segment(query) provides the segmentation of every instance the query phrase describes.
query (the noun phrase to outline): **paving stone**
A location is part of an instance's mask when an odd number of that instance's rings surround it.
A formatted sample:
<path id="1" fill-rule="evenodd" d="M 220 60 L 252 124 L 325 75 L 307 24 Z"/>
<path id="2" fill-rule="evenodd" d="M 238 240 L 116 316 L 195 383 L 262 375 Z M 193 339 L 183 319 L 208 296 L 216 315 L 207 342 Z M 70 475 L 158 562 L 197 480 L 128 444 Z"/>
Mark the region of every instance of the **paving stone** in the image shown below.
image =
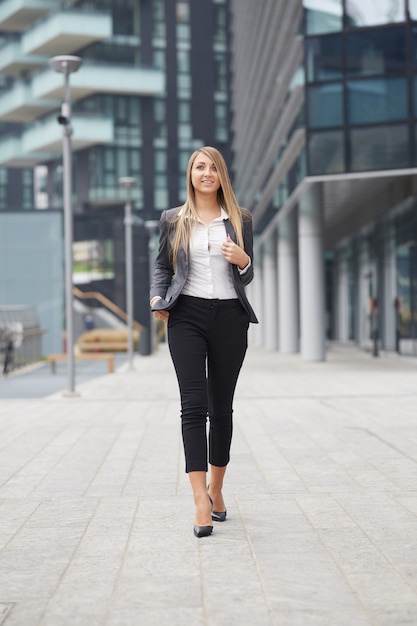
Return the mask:
<path id="1" fill-rule="evenodd" d="M 227 523 L 216 524 L 212 536 L 198 541 L 193 534 L 194 508 L 183 460 L 177 383 L 165 344 L 151 357 L 136 357 L 134 373 L 124 363 L 114 374 L 99 376 L 78 385 L 79 398 L 66 398 L 58 391 L 44 398 L 4 399 L 0 405 L 0 626 L 219 626 L 293 626 L 414 626 L 417 609 L 417 561 L 414 554 L 417 531 L 417 437 L 415 427 L 417 394 L 415 362 L 382 356 L 378 359 L 353 349 L 331 345 L 326 363 L 303 363 L 298 355 L 282 355 L 251 347 L 236 392 L 234 441 L 224 494 L 228 510 Z"/>

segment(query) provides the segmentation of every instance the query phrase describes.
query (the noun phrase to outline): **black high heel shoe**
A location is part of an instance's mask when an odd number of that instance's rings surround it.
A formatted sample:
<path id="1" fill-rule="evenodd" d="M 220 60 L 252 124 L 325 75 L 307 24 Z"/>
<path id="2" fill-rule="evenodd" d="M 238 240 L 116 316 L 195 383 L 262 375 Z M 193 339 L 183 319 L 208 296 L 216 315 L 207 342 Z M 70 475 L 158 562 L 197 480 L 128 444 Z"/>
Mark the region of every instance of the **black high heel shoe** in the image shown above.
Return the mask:
<path id="1" fill-rule="evenodd" d="M 212 499 L 208 496 L 210 501 L 211 507 L 211 516 L 213 521 L 223 522 L 226 521 L 227 514 L 227 510 L 220 512 L 213 511 L 213 503 Z"/>
<path id="2" fill-rule="evenodd" d="M 212 533 L 213 529 L 213 526 L 202 526 L 194 525 L 194 535 L 198 538 L 200 538 L 208 536 Z"/>

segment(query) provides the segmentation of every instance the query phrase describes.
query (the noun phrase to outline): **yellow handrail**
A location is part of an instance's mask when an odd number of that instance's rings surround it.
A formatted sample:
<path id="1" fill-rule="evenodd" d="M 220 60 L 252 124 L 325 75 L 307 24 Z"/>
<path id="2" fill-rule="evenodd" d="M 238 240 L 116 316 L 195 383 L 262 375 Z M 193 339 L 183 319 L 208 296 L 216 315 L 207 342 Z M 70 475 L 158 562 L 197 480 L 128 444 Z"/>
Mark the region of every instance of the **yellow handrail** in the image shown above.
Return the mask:
<path id="1" fill-rule="evenodd" d="M 73 292 L 74 296 L 80 299 L 95 299 L 99 301 L 104 306 L 126 322 L 127 322 L 127 314 L 119 307 L 109 299 L 100 292 L 84 292 L 77 287 L 73 287 Z M 142 329 L 142 325 L 137 322 L 138 321 L 133 320 L 133 327 L 139 330 Z"/>

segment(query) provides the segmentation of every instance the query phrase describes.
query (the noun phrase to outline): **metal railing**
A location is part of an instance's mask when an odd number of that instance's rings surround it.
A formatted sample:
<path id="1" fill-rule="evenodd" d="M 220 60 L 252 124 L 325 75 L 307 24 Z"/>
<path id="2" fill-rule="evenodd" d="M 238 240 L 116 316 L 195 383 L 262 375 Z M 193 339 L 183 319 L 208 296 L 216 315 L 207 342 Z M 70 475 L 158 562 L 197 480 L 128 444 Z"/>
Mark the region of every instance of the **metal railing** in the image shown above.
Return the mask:
<path id="1" fill-rule="evenodd" d="M 125 311 L 124 311 L 109 299 L 101 293 L 96 291 L 92 292 L 84 292 L 78 288 L 74 286 L 73 291 L 74 296 L 80 299 L 87 300 L 96 300 L 102 304 L 103 306 L 125 322 L 127 323 L 127 315 Z M 142 325 L 137 322 L 138 321 L 133 320 L 133 327 L 138 330 L 142 329 Z"/>
<path id="2" fill-rule="evenodd" d="M 45 331 L 40 327 L 36 310 L 34 307 L 19 305 L 11 305 L 9 306 L 0 306 L 0 373 L 6 374 L 15 368 L 39 361 L 42 357 L 42 336 Z"/>

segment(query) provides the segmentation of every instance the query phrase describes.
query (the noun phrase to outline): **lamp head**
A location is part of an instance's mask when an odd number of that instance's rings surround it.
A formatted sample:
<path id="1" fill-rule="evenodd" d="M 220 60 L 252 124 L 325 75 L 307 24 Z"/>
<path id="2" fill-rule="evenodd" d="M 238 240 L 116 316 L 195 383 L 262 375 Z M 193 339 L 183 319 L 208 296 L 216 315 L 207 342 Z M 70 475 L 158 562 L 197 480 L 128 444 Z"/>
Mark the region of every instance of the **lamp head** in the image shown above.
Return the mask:
<path id="1" fill-rule="evenodd" d="M 58 55 L 60 56 L 55 56 L 49 59 L 48 63 L 54 71 L 66 74 L 72 73 L 77 71 L 82 64 L 82 60 L 80 57 L 71 55 Z"/>

